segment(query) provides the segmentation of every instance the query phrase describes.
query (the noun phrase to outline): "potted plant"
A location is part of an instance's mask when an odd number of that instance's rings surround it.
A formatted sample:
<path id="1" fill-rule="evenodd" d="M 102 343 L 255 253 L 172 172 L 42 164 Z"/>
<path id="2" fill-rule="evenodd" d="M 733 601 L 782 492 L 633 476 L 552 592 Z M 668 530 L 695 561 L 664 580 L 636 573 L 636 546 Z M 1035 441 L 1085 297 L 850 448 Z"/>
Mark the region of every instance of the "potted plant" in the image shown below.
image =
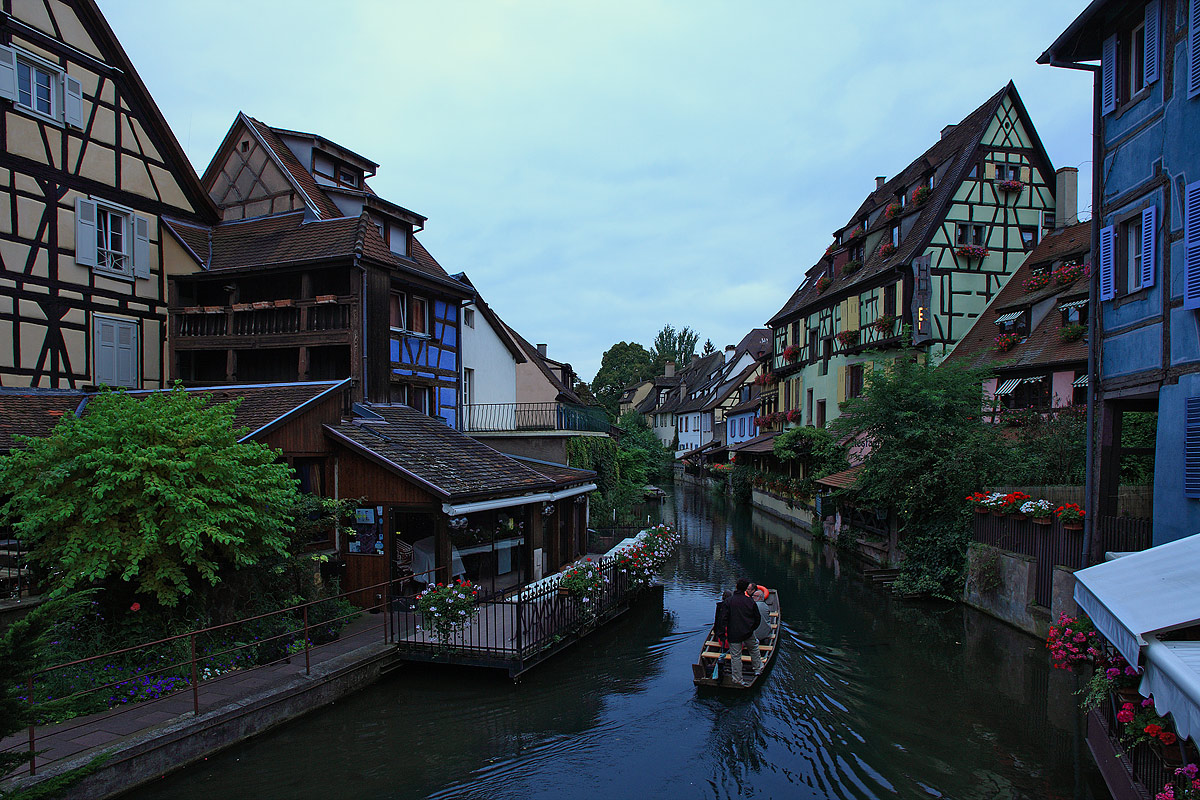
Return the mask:
<path id="1" fill-rule="evenodd" d="M 1083 277 L 1087 277 L 1090 273 L 1090 264 L 1086 264 L 1077 261 L 1065 263 L 1053 271 L 1052 275 L 1055 281 L 1059 285 L 1068 285 Z"/>
<path id="2" fill-rule="evenodd" d="M 818 293 L 822 293 L 828 289 L 832 282 L 830 278 L 826 275 L 822 275 L 816 282 L 816 289 Z"/>
<path id="3" fill-rule="evenodd" d="M 1028 494 L 1019 491 L 1015 491 L 1004 496 L 1001 511 L 1007 515 L 1013 515 L 1023 519 L 1023 515 L 1021 508 L 1024 503 L 1032 499 Z"/>
<path id="4" fill-rule="evenodd" d="M 1030 293 L 1044 288 L 1049 284 L 1051 277 L 1049 273 L 1043 272 L 1033 274 L 1021 284 L 1025 293 Z"/>
<path id="5" fill-rule="evenodd" d="M 1085 512 L 1078 504 L 1072 503 L 1065 503 L 1054 511 L 1064 529 L 1074 530 L 1078 530 L 1082 529 Z"/>
<path id="6" fill-rule="evenodd" d="M 903 206 L 899 203 L 890 203 L 885 210 L 885 218 L 890 219 L 900 215 L 903 211 Z"/>
<path id="7" fill-rule="evenodd" d="M 860 238 L 864 235 L 865 231 L 863 226 L 860 224 L 853 229 L 848 236 L 848 241 Z"/>
<path id="8" fill-rule="evenodd" d="M 854 330 L 846 330 L 839 332 L 836 336 L 837 340 L 843 349 L 847 349 L 858 344 L 860 336 L 860 331 L 856 329 Z"/>
<path id="9" fill-rule="evenodd" d="M 1002 510 L 1005 494 L 997 492 L 990 492 L 984 502 L 991 513 L 995 516 L 1003 516 L 1004 512 Z"/>
<path id="10" fill-rule="evenodd" d="M 795 408 L 788 411 L 786 415 L 787 422 L 795 424 L 799 424 L 802 420 L 802 412 L 800 408 Z"/>
<path id="11" fill-rule="evenodd" d="M 862 266 L 862 261 L 855 259 L 851 259 L 843 266 L 842 271 L 844 274 L 849 275 L 856 273 Z"/>
<path id="12" fill-rule="evenodd" d="M 909 197 L 916 205 L 922 205 L 929 199 L 932 194 L 932 189 L 928 186 L 923 185 L 914 189 Z"/>
<path id="13" fill-rule="evenodd" d="M 585 611 L 593 613 L 598 604 L 600 595 L 604 586 L 608 581 L 598 563 L 587 557 L 575 562 L 563 570 L 558 593 L 572 596 L 586 606 Z"/>
<path id="14" fill-rule="evenodd" d="M 797 345 L 788 345 L 783 351 L 782 355 L 785 360 L 789 362 L 794 362 L 798 360 L 801 353 L 801 348 Z"/>
<path id="15" fill-rule="evenodd" d="M 452 584 L 437 584 L 417 596 L 417 608 L 422 615 L 427 629 L 432 637 L 444 644 L 469 624 L 477 613 L 476 597 L 477 589 L 471 582 L 459 580 Z"/>
<path id="16" fill-rule="evenodd" d="M 1021 508 L 1021 512 L 1028 517 L 1035 523 L 1041 525 L 1048 526 L 1052 523 L 1052 519 L 1054 512 L 1054 506 L 1050 501 L 1045 499 L 1033 500 L 1032 499 L 1022 504 Z"/>
<path id="17" fill-rule="evenodd" d="M 982 259 L 988 256 L 989 250 L 985 247 L 981 245 L 961 245 L 955 249 L 956 255 L 967 260 L 976 259 Z"/>
<path id="18" fill-rule="evenodd" d="M 897 318 L 895 314 L 884 314 L 875 320 L 872 326 L 876 332 L 884 336 L 890 335 L 893 331 L 894 325 Z"/>
<path id="19" fill-rule="evenodd" d="M 967 502 L 971 503 L 975 513 L 980 514 L 987 514 L 991 511 L 987 503 L 988 495 L 980 490 L 965 498 Z"/>
<path id="20" fill-rule="evenodd" d="M 999 334 L 994 340 L 996 349 L 1001 352 L 1006 352 L 1016 345 L 1021 342 L 1023 337 L 1020 334 L 1013 332 Z"/>
<path id="21" fill-rule="evenodd" d="M 1050 625 L 1046 646 L 1050 652 L 1054 668 L 1068 670 L 1077 666 L 1095 664 L 1102 658 L 1101 641 L 1091 620 L 1082 613 L 1078 618 L 1064 614 L 1060 615 L 1057 625 Z"/>
<path id="22" fill-rule="evenodd" d="M 1060 328 L 1060 336 L 1063 341 L 1068 343 L 1078 341 L 1087 333 L 1087 325 L 1076 323 L 1068 323 Z"/>
<path id="23" fill-rule="evenodd" d="M 878 249 L 878 253 L 881 258 L 887 258 L 893 255 L 897 250 L 896 245 L 889 241 L 885 241 Z"/>
<path id="24" fill-rule="evenodd" d="M 1020 193 L 1023 189 L 1025 184 L 1019 180 L 1001 180 L 995 182 L 996 189 L 1004 193 Z"/>

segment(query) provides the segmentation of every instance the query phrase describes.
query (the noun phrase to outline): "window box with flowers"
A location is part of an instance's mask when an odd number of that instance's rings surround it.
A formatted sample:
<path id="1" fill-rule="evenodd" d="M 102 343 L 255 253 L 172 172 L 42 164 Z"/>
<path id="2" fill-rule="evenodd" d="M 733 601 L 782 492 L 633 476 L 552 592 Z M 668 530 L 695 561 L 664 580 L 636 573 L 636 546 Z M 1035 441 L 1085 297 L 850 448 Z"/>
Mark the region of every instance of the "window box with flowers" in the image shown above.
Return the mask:
<path id="1" fill-rule="evenodd" d="M 1067 343 L 1079 341 L 1087 333 L 1087 326 L 1082 324 L 1074 323 L 1069 323 L 1061 327 L 1059 332 L 1062 340 Z"/>
<path id="2" fill-rule="evenodd" d="M 1021 511 L 1025 516 L 1029 518 L 1036 524 L 1047 526 L 1051 525 L 1054 511 L 1054 506 L 1050 501 L 1045 499 L 1033 500 L 1032 499 L 1022 504 Z"/>
<path id="3" fill-rule="evenodd" d="M 886 219 L 892 219 L 900 215 L 904 211 L 903 206 L 899 203 L 891 203 L 886 208 L 884 214 Z"/>
<path id="4" fill-rule="evenodd" d="M 846 330 L 839 332 L 835 337 L 843 349 L 847 349 L 858 344 L 860 337 L 860 331 L 856 329 L 854 330 Z"/>
<path id="5" fill-rule="evenodd" d="M 859 225 L 852 230 L 849 234 L 847 238 L 848 241 L 860 238 L 866 233 L 862 225 Z"/>
<path id="6" fill-rule="evenodd" d="M 1018 490 L 1005 495 L 1001 509 L 1004 514 L 1015 516 L 1019 519 L 1024 519 L 1024 514 L 1021 509 L 1025 502 L 1032 500 L 1031 496 Z"/>
<path id="7" fill-rule="evenodd" d="M 565 594 L 571 596 L 582 604 L 585 617 L 595 615 L 604 586 L 609 582 L 599 564 L 590 558 L 585 558 L 575 562 L 563 570 L 559 586 L 560 595 Z"/>
<path id="8" fill-rule="evenodd" d="M 958 257 L 970 260 L 975 259 L 981 260 L 989 255 L 989 250 L 985 247 L 981 245 L 962 245 L 956 248 L 955 252 Z"/>
<path id="9" fill-rule="evenodd" d="M 994 341 L 996 349 L 1001 352 L 1007 352 L 1023 340 L 1021 334 L 1013 332 L 1003 333 L 997 336 Z"/>
<path id="10" fill-rule="evenodd" d="M 1089 276 L 1090 272 L 1090 264 L 1084 264 L 1080 262 L 1070 262 L 1062 265 L 1052 272 L 1053 279 L 1059 285 L 1067 285 L 1072 283 L 1081 278 Z"/>
<path id="11" fill-rule="evenodd" d="M 800 424 L 802 421 L 802 413 L 799 408 L 789 410 L 786 414 L 787 422 L 794 424 Z"/>
<path id="12" fill-rule="evenodd" d="M 1050 284 L 1051 276 L 1049 273 L 1041 272 L 1043 273 L 1034 273 L 1021 284 L 1025 293 L 1029 293 L 1041 290 Z"/>
<path id="13" fill-rule="evenodd" d="M 883 336 L 890 336 L 893 332 L 897 317 L 893 314 L 883 314 L 872 323 L 872 326 L 876 332 Z"/>
<path id="14" fill-rule="evenodd" d="M 851 275 L 860 270 L 862 266 L 862 261 L 855 259 L 853 259 L 846 262 L 846 263 L 842 268 L 842 272 L 847 275 Z"/>
<path id="15" fill-rule="evenodd" d="M 882 258 L 888 258 L 895 254 L 897 249 L 896 245 L 889 241 L 885 241 L 878 249 L 878 255 Z"/>
<path id="16" fill-rule="evenodd" d="M 923 185 L 916 188 L 911 192 L 910 197 L 911 201 L 917 205 L 923 205 L 932 196 L 932 189 L 928 186 Z"/>
<path id="17" fill-rule="evenodd" d="M 798 360 L 801 354 L 801 348 L 797 345 L 789 345 L 783 350 L 782 355 L 787 362 L 792 363 Z"/>
<path id="18" fill-rule="evenodd" d="M 1083 520 L 1086 512 L 1078 504 L 1072 503 L 1066 503 L 1056 509 L 1055 513 L 1064 529 L 1073 530 L 1081 530 L 1083 526 Z"/>
<path id="19" fill-rule="evenodd" d="M 975 513 L 980 514 L 989 514 L 990 508 L 988 501 L 990 496 L 982 491 L 978 491 L 965 498 L 967 502 L 971 504 Z"/>
<path id="20" fill-rule="evenodd" d="M 828 276 L 822 275 L 817 281 L 815 286 L 818 293 L 822 293 L 828 289 L 832 282 Z"/>
<path id="21" fill-rule="evenodd" d="M 1017 194 L 1023 191 L 1025 184 L 1019 180 L 1000 180 L 995 182 L 996 187 L 1001 193 Z"/>

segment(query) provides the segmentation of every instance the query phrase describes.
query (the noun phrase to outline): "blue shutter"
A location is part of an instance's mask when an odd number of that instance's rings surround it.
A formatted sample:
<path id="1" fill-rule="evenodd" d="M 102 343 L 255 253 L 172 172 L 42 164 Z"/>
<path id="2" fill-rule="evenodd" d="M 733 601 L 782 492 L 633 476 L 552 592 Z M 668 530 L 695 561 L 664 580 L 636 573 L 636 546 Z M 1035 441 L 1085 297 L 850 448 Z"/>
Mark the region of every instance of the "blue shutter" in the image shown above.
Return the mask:
<path id="1" fill-rule="evenodd" d="M 1148 86 L 1159 79 L 1159 66 L 1160 62 L 1159 49 L 1159 30 L 1160 8 L 1159 0 L 1152 0 L 1145 6 L 1144 23 L 1144 83 Z"/>
<path id="2" fill-rule="evenodd" d="M 1185 277 L 1184 308 L 1189 309 L 1200 309 L 1200 180 L 1186 186 L 1184 192 L 1184 267 Z M 1194 5 L 1200 5 L 1200 0 L 1194 0 Z"/>
<path id="3" fill-rule="evenodd" d="M 1189 61 L 1187 73 L 1187 94 L 1189 99 L 1200 95 L 1200 2 L 1193 0 L 1189 5 L 1189 22 L 1188 39 Z"/>
<path id="4" fill-rule="evenodd" d="M 1108 114 L 1116 108 L 1116 95 L 1117 42 L 1115 33 L 1104 41 L 1102 49 L 1102 69 L 1101 82 L 1102 114 Z"/>
<path id="5" fill-rule="evenodd" d="M 1099 262 L 1100 284 L 1100 297 L 1101 301 L 1112 300 L 1115 296 L 1114 242 L 1114 229 L 1111 225 L 1100 230 L 1100 247 Z"/>
<path id="6" fill-rule="evenodd" d="M 1184 492 L 1186 497 L 1200 498 L 1200 397 L 1190 397 L 1186 399 L 1185 424 L 1185 459 Z"/>
<path id="7" fill-rule="evenodd" d="M 1151 206 L 1142 211 L 1140 244 L 1141 254 L 1141 267 L 1140 284 L 1142 288 L 1148 288 L 1154 285 L 1156 273 L 1155 255 L 1156 251 L 1156 206 Z"/>

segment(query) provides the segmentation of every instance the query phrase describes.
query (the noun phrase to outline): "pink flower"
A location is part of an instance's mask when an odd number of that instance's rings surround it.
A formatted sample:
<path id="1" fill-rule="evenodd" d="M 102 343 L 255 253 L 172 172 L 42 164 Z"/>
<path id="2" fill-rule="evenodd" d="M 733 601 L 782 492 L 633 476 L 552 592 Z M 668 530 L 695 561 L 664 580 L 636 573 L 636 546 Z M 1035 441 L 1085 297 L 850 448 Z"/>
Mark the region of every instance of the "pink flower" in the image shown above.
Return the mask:
<path id="1" fill-rule="evenodd" d="M 1154 703 L 1153 698 L 1146 698 L 1141 701 L 1142 708 L 1148 708 L 1153 707 Z"/>
<path id="2" fill-rule="evenodd" d="M 1131 666 L 1126 666 L 1124 670 L 1125 675 L 1130 676 L 1138 676 L 1139 672 L 1138 668 Z"/>
<path id="3" fill-rule="evenodd" d="M 135 612 L 139 611 L 141 607 L 139 602 L 134 602 L 130 607 L 131 611 Z"/>
<path id="4" fill-rule="evenodd" d="M 1106 670 L 1105 674 L 1107 679 L 1112 680 L 1120 676 L 1121 674 L 1121 670 L 1115 667 L 1111 667 Z"/>
<path id="5" fill-rule="evenodd" d="M 1118 722 L 1125 723 L 1133 722 L 1134 714 L 1131 710 L 1123 710 L 1117 712 L 1116 718 Z"/>

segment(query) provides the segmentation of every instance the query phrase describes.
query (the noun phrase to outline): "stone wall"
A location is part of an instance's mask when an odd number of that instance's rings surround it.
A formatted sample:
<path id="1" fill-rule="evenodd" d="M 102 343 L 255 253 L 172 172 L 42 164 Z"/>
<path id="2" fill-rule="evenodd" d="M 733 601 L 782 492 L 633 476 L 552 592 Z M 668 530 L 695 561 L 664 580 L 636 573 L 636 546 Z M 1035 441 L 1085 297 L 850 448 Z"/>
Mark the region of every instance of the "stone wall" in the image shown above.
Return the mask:
<path id="1" fill-rule="evenodd" d="M 1049 625 L 1062 613 L 1074 614 L 1078 611 L 1072 596 L 1075 582 L 1072 570 L 1055 566 L 1053 578 L 1051 608 L 1037 605 L 1035 601 L 1036 581 L 1036 560 L 1032 557 L 975 542 L 968 547 L 967 578 L 964 590 L 963 601 L 974 608 L 1009 623 L 1026 632 L 1043 639 L 1047 636 Z"/>

